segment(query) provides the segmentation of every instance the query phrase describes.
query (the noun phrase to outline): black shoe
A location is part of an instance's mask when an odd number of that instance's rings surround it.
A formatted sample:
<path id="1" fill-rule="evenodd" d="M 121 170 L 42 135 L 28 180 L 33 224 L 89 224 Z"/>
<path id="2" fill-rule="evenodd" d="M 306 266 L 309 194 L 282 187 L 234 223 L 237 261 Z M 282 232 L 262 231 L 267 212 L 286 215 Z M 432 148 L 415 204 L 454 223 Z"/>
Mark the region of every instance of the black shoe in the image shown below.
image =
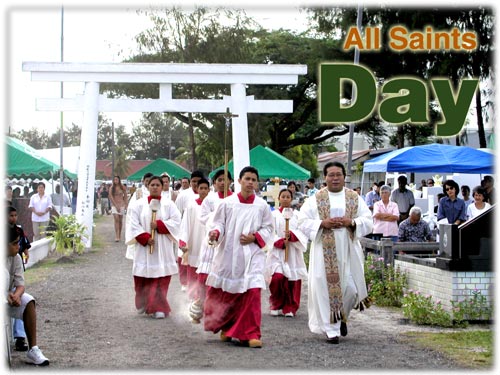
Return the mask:
<path id="1" fill-rule="evenodd" d="M 347 336 L 348 332 L 347 328 L 347 324 L 345 322 L 341 321 L 340 332 L 342 337 Z"/>
<path id="2" fill-rule="evenodd" d="M 23 352 L 28 351 L 28 346 L 24 338 L 16 338 L 15 343 L 15 350 Z"/>
<path id="3" fill-rule="evenodd" d="M 339 344 L 339 337 L 338 336 L 331 338 L 327 338 L 327 342 L 331 344 Z"/>

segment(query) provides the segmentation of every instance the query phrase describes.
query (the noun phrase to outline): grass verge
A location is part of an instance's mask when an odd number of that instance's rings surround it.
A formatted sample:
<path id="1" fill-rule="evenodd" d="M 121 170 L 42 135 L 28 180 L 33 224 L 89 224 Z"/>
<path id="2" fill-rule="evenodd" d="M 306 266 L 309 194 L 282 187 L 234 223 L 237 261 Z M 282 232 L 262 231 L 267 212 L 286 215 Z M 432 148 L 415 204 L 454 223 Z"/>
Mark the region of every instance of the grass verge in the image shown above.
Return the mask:
<path id="1" fill-rule="evenodd" d="M 421 332 L 412 332 L 404 333 L 408 341 L 419 346 L 437 351 L 466 367 L 482 370 L 491 369 L 493 365 L 493 330 L 475 330 L 469 329 L 465 331 L 455 332 L 441 332 L 437 333 Z"/>

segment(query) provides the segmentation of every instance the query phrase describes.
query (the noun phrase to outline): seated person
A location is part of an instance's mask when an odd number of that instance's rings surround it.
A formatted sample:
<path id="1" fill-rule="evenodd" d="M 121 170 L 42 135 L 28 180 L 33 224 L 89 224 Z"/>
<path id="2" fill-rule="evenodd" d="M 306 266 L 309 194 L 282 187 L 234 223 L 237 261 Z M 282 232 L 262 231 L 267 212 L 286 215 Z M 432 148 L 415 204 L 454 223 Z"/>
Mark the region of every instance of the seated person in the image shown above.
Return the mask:
<path id="1" fill-rule="evenodd" d="M 37 345 L 36 326 L 36 311 L 34 298 L 29 294 L 25 292 L 22 260 L 18 253 L 20 236 L 18 230 L 13 227 L 7 228 L 7 260 L 6 265 L 9 273 L 8 275 L 7 306 L 8 317 L 23 320 L 29 347 L 26 357 L 26 361 L 33 364 L 43 366 L 49 365 L 49 361 L 43 354 Z"/>
<path id="2" fill-rule="evenodd" d="M 431 237 L 431 231 L 428 223 L 421 219 L 422 213 L 421 209 L 417 206 L 413 206 L 410 210 L 408 218 L 404 220 L 400 223 L 399 228 L 398 234 L 400 242 L 425 242 L 430 241 Z"/>

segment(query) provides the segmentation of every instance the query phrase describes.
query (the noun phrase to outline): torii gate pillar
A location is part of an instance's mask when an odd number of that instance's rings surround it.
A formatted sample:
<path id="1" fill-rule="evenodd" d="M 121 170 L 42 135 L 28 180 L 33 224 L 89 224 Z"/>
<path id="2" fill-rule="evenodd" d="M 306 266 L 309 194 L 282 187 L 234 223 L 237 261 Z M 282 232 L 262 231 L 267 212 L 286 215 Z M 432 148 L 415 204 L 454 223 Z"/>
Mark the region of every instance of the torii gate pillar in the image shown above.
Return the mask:
<path id="1" fill-rule="evenodd" d="M 83 124 L 82 128 L 80 148 L 80 157 L 78 167 L 78 191 L 76 209 L 75 215 L 78 221 L 87 227 L 88 241 L 85 246 L 90 248 L 92 241 L 94 189 L 96 164 L 98 116 L 99 88 L 99 83 L 93 82 L 85 82 L 84 101 Z"/>
<path id="2" fill-rule="evenodd" d="M 88 239 L 86 246 L 90 248 L 92 241 L 93 209 L 98 118 L 99 112 L 166 112 L 197 113 L 224 113 L 228 107 L 232 113 L 239 116 L 233 119 L 233 160 L 235 180 L 241 169 L 250 164 L 247 113 L 293 113 L 293 102 L 289 100 L 255 100 L 253 96 L 246 96 L 246 85 L 288 85 L 298 83 L 298 74 L 307 74 L 307 65 L 228 64 L 118 63 L 77 63 L 23 62 L 23 71 L 30 71 L 34 81 L 85 82 L 84 94 L 71 98 L 61 98 L 37 99 L 36 110 L 57 111 L 84 111 L 80 148 L 80 158 L 78 172 L 78 191 L 76 213 L 77 220 L 87 227 Z M 99 85 L 103 83 L 159 83 L 159 99 L 114 99 L 99 95 Z M 172 84 L 226 84 L 231 86 L 231 96 L 225 96 L 221 99 L 173 99 L 172 94 Z M 235 183 L 236 192 L 240 190 L 240 185 Z"/>
<path id="3" fill-rule="evenodd" d="M 238 192 L 241 188 L 237 181 L 239 172 L 246 166 L 250 165 L 250 161 L 249 152 L 239 152 L 236 150 L 249 150 L 248 128 L 248 124 L 246 102 L 246 89 L 244 84 L 231 84 L 231 112 L 234 114 L 238 114 L 238 117 L 232 118 L 232 132 L 233 154 L 233 166 L 235 186 Z"/>

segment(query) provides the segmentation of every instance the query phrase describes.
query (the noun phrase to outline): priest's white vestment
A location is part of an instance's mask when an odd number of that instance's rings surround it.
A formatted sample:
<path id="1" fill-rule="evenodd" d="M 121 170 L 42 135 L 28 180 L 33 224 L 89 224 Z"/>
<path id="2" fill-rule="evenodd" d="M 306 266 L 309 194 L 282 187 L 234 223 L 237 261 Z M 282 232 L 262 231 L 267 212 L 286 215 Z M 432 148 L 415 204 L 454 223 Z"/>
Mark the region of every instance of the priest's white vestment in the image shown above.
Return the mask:
<path id="1" fill-rule="evenodd" d="M 326 277 L 323 249 L 321 221 L 318 209 L 318 203 L 316 194 L 306 199 L 299 213 L 299 228 L 311 240 L 308 277 L 308 304 L 309 328 L 313 333 L 324 334 L 331 338 L 340 336 L 340 321 L 336 323 L 331 321 L 329 293 Z M 351 310 L 368 296 L 364 274 L 364 255 L 359 239 L 372 232 L 373 222 L 372 215 L 363 199 L 359 196 L 356 216 L 353 218 L 356 224 L 354 233 L 349 233 L 350 229 L 343 227 L 334 230 L 335 246 L 343 300 L 343 319 L 347 319 Z M 343 217 L 346 213 L 346 188 L 337 193 L 328 192 L 330 208 L 330 217 Z"/>

